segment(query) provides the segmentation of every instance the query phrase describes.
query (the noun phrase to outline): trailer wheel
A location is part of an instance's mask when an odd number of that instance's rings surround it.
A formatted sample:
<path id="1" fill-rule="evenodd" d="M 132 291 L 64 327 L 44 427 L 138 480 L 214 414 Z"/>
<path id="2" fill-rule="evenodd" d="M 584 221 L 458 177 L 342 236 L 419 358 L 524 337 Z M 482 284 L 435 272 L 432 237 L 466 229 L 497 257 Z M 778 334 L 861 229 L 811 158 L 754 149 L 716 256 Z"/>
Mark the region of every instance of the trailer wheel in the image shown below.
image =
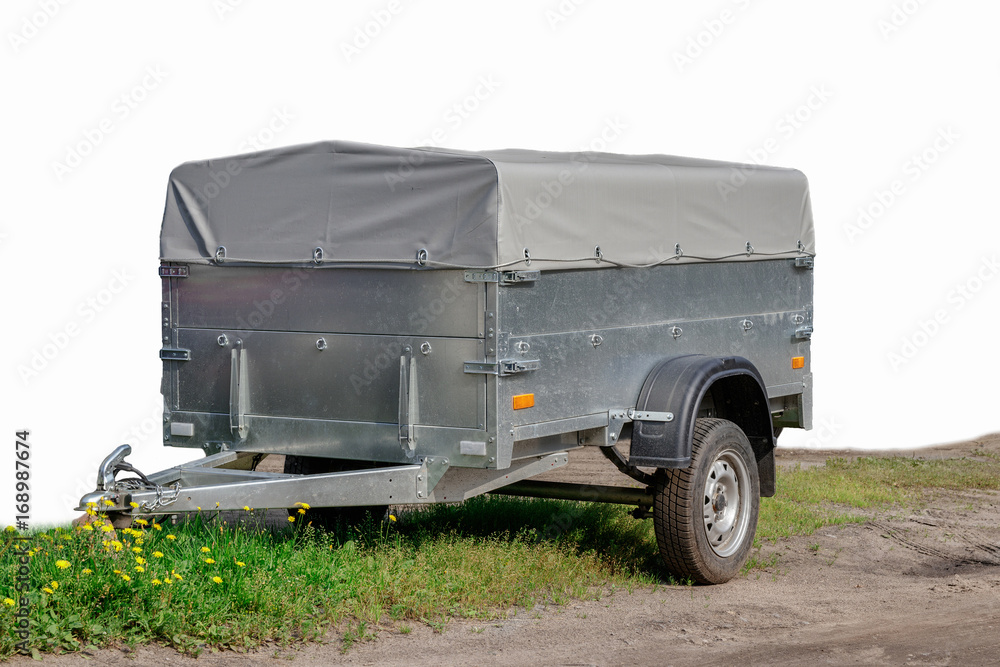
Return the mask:
<path id="1" fill-rule="evenodd" d="M 333 529 L 339 526 L 344 527 L 361 524 L 370 519 L 380 521 L 388 510 L 388 506 L 354 506 L 352 507 L 312 507 L 306 512 L 305 519 L 322 528 Z M 308 475 L 362 469 L 375 466 L 358 461 L 317 457 L 286 455 L 283 469 L 285 473 Z M 289 508 L 289 516 L 298 516 L 298 508 Z"/>
<path id="2" fill-rule="evenodd" d="M 653 519 L 660 554 L 668 570 L 677 575 L 708 584 L 724 583 L 738 574 L 749 556 L 757 526 L 759 507 L 759 479 L 754 455 L 747 437 L 737 425 L 727 420 L 702 418 L 695 422 L 691 467 L 684 469 L 662 470 L 654 487 Z"/>

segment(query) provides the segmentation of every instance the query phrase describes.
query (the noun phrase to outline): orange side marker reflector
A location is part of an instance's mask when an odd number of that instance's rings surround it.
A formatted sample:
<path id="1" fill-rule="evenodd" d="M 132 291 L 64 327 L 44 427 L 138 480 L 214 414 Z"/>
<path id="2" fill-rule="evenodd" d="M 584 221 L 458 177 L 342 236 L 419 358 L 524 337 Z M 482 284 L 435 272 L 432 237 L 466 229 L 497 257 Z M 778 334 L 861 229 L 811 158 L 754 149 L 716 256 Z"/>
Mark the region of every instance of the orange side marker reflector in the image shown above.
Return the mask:
<path id="1" fill-rule="evenodd" d="M 512 405 L 514 410 L 516 410 L 533 407 L 535 403 L 534 398 L 534 393 L 518 395 L 512 396 Z"/>
<path id="2" fill-rule="evenodd" d="M 797 357 L 792 357 L 791 362 L 791 367 L 794 369 L 800 369 L 804 368 L 804 356 L 795 356 Z"/>

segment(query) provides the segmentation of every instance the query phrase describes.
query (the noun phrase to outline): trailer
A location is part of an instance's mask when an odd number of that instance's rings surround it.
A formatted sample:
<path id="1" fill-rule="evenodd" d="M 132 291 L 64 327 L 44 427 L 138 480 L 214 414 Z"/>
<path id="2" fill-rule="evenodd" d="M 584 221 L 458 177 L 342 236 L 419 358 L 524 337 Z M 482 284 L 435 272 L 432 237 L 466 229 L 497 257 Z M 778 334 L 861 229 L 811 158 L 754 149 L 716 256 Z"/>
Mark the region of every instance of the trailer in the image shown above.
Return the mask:
<path id="1" fill-rule="evenodd" d="M 774 440 L 780 428 L 811 428 L 814 233 L 807 181 L 797 170 L 656 155 L 392 148 L 343 142 L 325 142 L 180 165 L 170 175 L 161 234 L 163 443 L 205 452 L 197 461 L 146 476 L 125 462 L 131 446 L 120 445 L 100 466 L 97 489 L 79 504 L 96 503 L 121 517 L 191 512 L 199 508 L 288 508 L 300 502 L 344 518 L 393 506 L 459 501 L 490 492 L 635 504 L 638 516 L 651 516 L 664 564 L 678 575 L 717 584 L 738 574 L 753 544 L 760 498 L 775 494 Z M 570 450 L 592 446 L 643 488 L 562 484 L 531 479 L 568 463 Z M 285 455 L 283 473 L 256 470 L 262 457 Z"/>

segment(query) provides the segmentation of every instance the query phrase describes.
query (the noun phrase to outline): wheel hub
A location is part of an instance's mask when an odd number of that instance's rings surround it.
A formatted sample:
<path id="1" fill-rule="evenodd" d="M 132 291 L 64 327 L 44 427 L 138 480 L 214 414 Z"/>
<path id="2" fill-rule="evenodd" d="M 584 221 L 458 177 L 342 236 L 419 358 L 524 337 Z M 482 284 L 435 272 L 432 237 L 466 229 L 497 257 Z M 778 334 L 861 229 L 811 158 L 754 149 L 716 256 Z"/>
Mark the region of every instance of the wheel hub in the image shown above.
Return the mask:
<path id="1" fill-rule="evenodd" d="M 743 483 L 747 478 L 747 472 L 740 456 L 735 452 L 728 450 L 721 453 L 710 468 L 705 485 L 703 518 L 708 541 L 715 553 L 723 557 L 730 556 L 738 550 L 747 528 L 747 514 L 744 510 L 745 504 L 742 494 L 747 491 Z"/>

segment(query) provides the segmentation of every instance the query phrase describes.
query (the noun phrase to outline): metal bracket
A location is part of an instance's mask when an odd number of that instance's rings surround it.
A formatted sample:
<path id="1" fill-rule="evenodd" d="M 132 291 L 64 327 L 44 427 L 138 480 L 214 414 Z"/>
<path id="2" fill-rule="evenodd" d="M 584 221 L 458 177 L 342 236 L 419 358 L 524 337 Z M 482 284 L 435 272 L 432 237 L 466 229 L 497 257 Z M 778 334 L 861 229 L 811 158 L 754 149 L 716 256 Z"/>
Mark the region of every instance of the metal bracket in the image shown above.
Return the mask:
<path id="1" fill-rule="evenodd" d="M 814 269 L 814 257 L 796 257 L 794 261 L 794 266 L 797 268 L 810 269 Z"/>
<path id="2" fill-rule="evenodd" d="M 177 266 L 161 265 L 159 268 L 159 276 L 162 278 L 187 278 L 189 274 L 189 270 L 187 266 Z"/>
<path id="3" fill-rule="evenodd" d="M 540 279 L 541 272 L 537 270 L 532 271 L 509 271 L 505 272 L 493 271 L 465 271 L 464 278 L 466 282 L 473 282 L 496 283 L 500 285 L 508 285 L 536 281 Z"/>
<path id="4" fill-rule="evenodd" d="M 399 442 L 407 458 L 412 458 L 415 452 L 414 433 L 412 426 L 416 416 L 416 401 L 417 391 L 416 384 L 415 361 L 412 356 L 412 349 L 406 346 L 400 359 L 400 383 L 398 408 Z"/>
<path id="5" fill-rule="evenodd" d="M 794 334 L 794 338 L 798 340 L 810 340 L 813 332 L 813 327 L 810 325 L 805 325 L 803 326 L 797 327 Z"/>
<path id="6" fill-rule="evenodd" d="M 230 413 L 230 423 L 231 429 L 240 440 L 244 440 L 248 432 L 245 416 L 247 408 L 249 394 L 246 351 L 243 347 L 242 340 L 238 339 L 231 352 Z"/>
<path id="7" fill-rule="evenodd" d="M 506 376 L 528 371 L 538 370 L 540 367 L 540 360 L 528 360 L 506 359 L 495 363 L 491 362 L 466 362 L 464 365 L 464 372 L 471 374 L 486 374 L 502 376 Z"/>
<path id="8" fill-rule="evenodd" d="M 428 498 L 430 493 L 436 486 L 450 466 L 450 462 L 447 458 L 439 457 L 425 457 L 421 464 L 421 469 L 417 472 L 416 479 L 416 495 L 418 499 L 423 499 Z"/>
<path id="9" fill-rule="evenodd" d="M 674 417 L 673 413 L 667 412 L 643 411 L 632 409 L 614 409 L 609 411 L 609 421 L 607 429 L 607 436 L 604 446 L 612 446 L 617 442 L 623 427 L 626 423 L 637 421 L 662 422 L 669 422 L 673 421 Z"/>
<path id="10" fill-rule="evenodd" d="M 191 353 L 189 349 L 175 348 L 162 348 L 159 353 L 160 360 L 171 361 L 190 361 L 191 357 Z"/>

